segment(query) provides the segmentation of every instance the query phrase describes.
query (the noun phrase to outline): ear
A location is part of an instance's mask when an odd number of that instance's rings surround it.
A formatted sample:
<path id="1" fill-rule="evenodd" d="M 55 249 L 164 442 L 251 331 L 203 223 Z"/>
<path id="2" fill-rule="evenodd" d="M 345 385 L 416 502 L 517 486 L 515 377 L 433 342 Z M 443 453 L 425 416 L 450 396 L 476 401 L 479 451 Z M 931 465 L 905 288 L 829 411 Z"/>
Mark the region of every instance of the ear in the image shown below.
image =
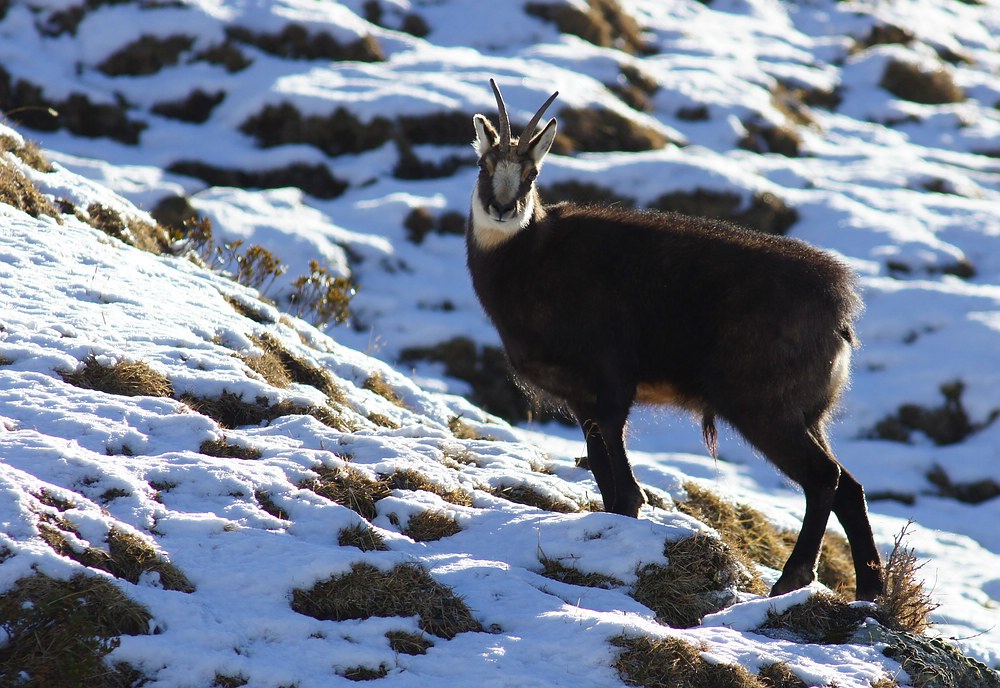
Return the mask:
<path id="1" fill-rule="evenodd" d="M 550 150 L 557 132 L 557 122 L 555 118 L 551 118 L 540 133 L 534 137 L 529 146 L 528 151 L 536 166 L 540 166 L 542 160 Z"/>
<path id="2" fill-rule="evenodd" d="M 481 158 L 491 147 L 497 143 L 499 136 L 496 130 L 486 117 L 480 114 L 476 114 L 473 119 L 476 135 L 476 140 L 471 144 Z"/>

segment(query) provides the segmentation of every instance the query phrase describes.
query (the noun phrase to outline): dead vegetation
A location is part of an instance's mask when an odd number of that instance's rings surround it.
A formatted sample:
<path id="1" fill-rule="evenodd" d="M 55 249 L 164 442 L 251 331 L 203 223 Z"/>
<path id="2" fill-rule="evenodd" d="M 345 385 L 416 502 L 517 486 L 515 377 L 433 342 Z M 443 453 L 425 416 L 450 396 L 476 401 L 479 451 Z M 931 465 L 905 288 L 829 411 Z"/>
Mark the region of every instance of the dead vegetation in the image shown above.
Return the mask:
<path id="1" fill-rule="evenodd" d="M 458 488 L 454 489 L 444 487 L 430 480 L 423 474 L 411 469 L 401 469 L 383 478 L 390 489 L 395 489 L 415 491 L 426 491 L 436 495 L 445 501 L 460 506 L 472 506 L 472 495 L 464 489 Z"/>
<path id="2" fill-rule="evenodd" d="M 199 448 L 199 452 L 206 455 L 221 458 L 234 458 L 248 460 L 255 460 L 261 458 L 262 454 L 258 448 L 248 444 L 237 444 L 230 442 L 224 435 L 223 437 L 202 442 Z"/>
<path id="3" fill-rule="evenodd" d="M 436 541 L 456 534 L 462 531 L 461 526 L 450 516 L 442 511 L 432 510 L 427 510 L 410 517 L 402 533 L 414 540 L 420 542 Z"/>
<path id="4" fill-rule="evenodd" d="M 621 650 L 613 665 L 623 680 L 630 685 L 652 688 L 762 688 L 767 685 L 739 665 L 709 662 L 701 656 L 703 650 L 677 637 L 653 638 L 646 636 L 630 637 L 623 635 L 612 640 L 613 644 Z"/>
<path id="5" fill-rule="evenodd" d="M 941 406 L 928 408 L 913 404 L 905 404 L 899 407 L 897 413 L 878 422 L 865 436 L 874 439 L 882 439 L 909 443 L 914 432 L 921 432 L 937 445 L 942 446 L 959 443 L 971 435 L 989 426 L 1000 414 L 1000 410 L 995 411 L 983 422 L 973 422 L 964 407 L 961 397 L 965 389 L 964 382 L 957 380 L 943 384 L 939 388 L 944 400 Z"/>
<path id="6" fill-rule="evenodd" d="M 33 217 L 44 215 L 59 219 L 60 214 L 54 205 L 50 202 L 15 164 L 0 154 L 0 202 L 18 209 Z M 3 142 L 4 150 L 11 144 Z"/>
<path id="7" fill-rule="evenodd" d="M 878 619 L 887 628 L 921 634 L 928 628 L 930 616 L 940 605 L 932 601 L 930 593 L 917 576 L 926 562 L 919 564 L 913 549 L 905 546 L 909 524 L 895 537 L 893 549 L 885 563 L 886 589 L 884 594 L 878 597 L 876 601 L 879 610 Z"/>
<path id="8" fill-rule="evenodd" d="M 293 589 L 291 607 L 297 612 L 322 620 L 368 619 L 372 617 L 419 616 L 418 626 L 425 632 L 446 639 L 451 639 L 462 632 L 479 632 L 483 630 L 462 600 L 448 588 L 435 581 L 423 567 L 417 564 L 401 564 L 386 572 L 366 563 L 355 563 L 347 573 L 318 582 L 311 589 Z"/>
<path id="9" fill-rule="evenodd" d="M 138 396 L 169 397 L 173 395 L 173 389 L 170 381 L 143 361 L 132 361 L 122 360 L 109 364 L 101 363 L 95 356 L 90 355 L 83 362 L 82 366 L 75 371 L 61 374 L 64 381 L 75 386 L 121 396 Z"/>
<path id="10" fill-rule="evenodd" d="M 317 474 L 317 478 L 308 480 L 298 486 L 309 490 L 356 512 L 363 518 L 371 522 L 377 514 L 376 502 L 390 495 L 391 489 L 385 479 L 372 479 L 360 470 L 352 466 L 345 465 L 335 468 L 321 466 L 313 469 Z"/>
<path id="11" fill-rule="evenodd" d="M 224 390 L 218 397 L 201 397 L 188 393 L 179 398 L 195 411 L 211 418 L 225 429 L 232 429 L 243 426 L 257 426 L 283 416 L 296 415 L 309 415 L 325 425 L 344 432 L 351 432 L 354 428 L 353 422 L 329 406 L 303 406 L 287 400 L 272 403 L 267 397 L 258 397 L 252 401 L 245 400 L 242 394 L 238 395 Z"/>
<path id="12" fill-rule="evenodd" d="M 198 160 L 179 160 L 170 164 L 166 169 L 173 173 L 196 178 L 214 186 L 227 186 L 251 189 L 268 189 L 290 187 L 296 187 L 308 194 L 320 199 L 331 199 L 342 195 L 348 187 L 348 183 L 336 177 L 325 164 L 290 163 L 286 166 L 254 171 L 217 166 Z"/>
<path id="13" fill-rule="evenodd" d="M 559 127 L 552 149 L 554 153 L 561 155 L 571 155 L 584 152 L 604 152 L 621 151 L 634 152 L 659 149 L 664 147 L 670 142 L 668 138 L 658 131 L 634 121 L 612 110 L 604 108 L 579 108 L 565 107 L 558 113 Z"/>
<path id="14" fill-rule="evenodd" d="M 637 571 L 638 579 L 630 596 L 655 612 L 659 621 L 674 628 L 687 628 L 697 625 L 706 614 L 717 612 L 735 602 L 737 589 L 763 594 L 767 592 L 760 577 L 741 563 L 728 546 L 720 539 L 703 535 L 696 535 L 667 543 L 664 552 L 668 560 L 667 565 L 655 564 L 645 565 Z"/>
<path id="15" fill-rule="evenodd" d="M 4 152 L 12 154 L 33 169 L 39 172 L 46 173 L 53 172 L 54 168 L 35 143 L 25 140 L 20 140 L 12 136 L 4 134 L 0 136 L 0 153 Z"/>
<path id="16" fill-rule="evenodd" d="M 488 488 L 486 491 L 495 496 L 515 503 L 551 512 L 569 514 L 586 510 L 576 503 L 570 501 L 564 497 L 544 493 L 529 485 L 521 484 Z"/>
<path id="17" fill-rule="evenodd" d="M 408 213 L 402 224 L 407 231 L 407 239 L 418 245 L 422 244 L 427 235 L 433 232 L 437 234 L 459 236 L 464 235 L 467 220 L 464 214 L 454 211 L 447 211 L 436 216 L 431 210 L 425 207 L 416 207 Z"/>
<path id="18" fill-rule="evenodd" d="M 68 520 L 42 513 L 37 524 L 40 536 L 52 550 L 85 566 L 101 570 L 136 585 L 144 574 L 156 574 L 163 589 L 192 592 L 196 589 L 179 569 L 160 555 L 151 545 L 138 535 L 113 526 L 108 531 L 106 538 L 107 550 L 89 545 L 79 549 L 70 544 L 69 533 L 79 539 L 79 532 Z"/>
<path id="19" fill-rule="evenodd" d="M 127 664 L 108 665 L 103 659 L 120 644 L 120 635 L 149 635 L 151 616 L 146 609 L 126 596 L 108 578 L 79 574 L 68 580 L 59 580 L 37 573 L 19 580 L 0 597 L 0 626 L 6 638 L 0 650 L 0 684 L 8 686 L 31 686 L 115 688 L 142 684 L 142 675 Z"/>
<path id="20" fill-rule="evenodd" d="M 626 12 L 616 0 L 588 0 L 584 3 L 559 3 L 527 2 L 524 7 L 526 13 L 548 22 L 554 23 L 560 32 L 574 35 L 598 46 L 615 48 L 632 54 L 647 55 L 654 53 L 655 49 L 645 42 L 642 35 L 642 29 L 636 20 Z"/>
<path id="21" fill-rule="evenodd" d="M 931 71 L 911 62 L 893 59 L 886 66 L 878 85 L 901 99 L 913 102 L 931 105 L 955 103 L 965 101 L 965 94 L 961 87 L 956 84 L 950 72 L 942 66 Z"/>
<path id="22" fill-rule="evenodd" d="M 689 482 L 684 485 L 688 498 L 676 504 L 679 510 L 714 528 L 742 564 L 752 570 L 753 564 L 760 564 L 780 571 L 796 541 L 796 533 L 788 531 L 779 531 L 761 512 L 746 505 L 727 502 L 714 493 Z M 818 570 L 818 579 L 833 590 L 847 594 L 855 585 L 853 562 L 848 542 L 843 536 L 829 531 L 824 538 Z"/>
<path id="23" fill-rule="evenodd" d="M 365 379 L 362 384 L 363 388 L 370 391 L 388 401 L 392 404 L 401 408 L 405 408 L 405 405 L 395 390 L 385 379 L 382 374 L 378 372 L 374 372 Z"/>
<path id="24" fill-rule="evenodd" d="M 325 31 L 311 32 L 302 25 L 290 23 L 277 33 L 258 33 L 245 27 L 233 26 L 226 28 L 227 37 L 233 41 L 252 45 L 269 54 L 288 59 L 309 60 L 380 62 L 386 59 L 381 47 L 373 36 L 367 35 L 350 42 L 342 43 Z"/>
<path id="25" fill-rule="evenodd" d="M 623 588 L 625 583 L 612 576 L 595 572 L 582 572 L 571 559 L 571 564 L 564 563 L 565 559 L 548 557 L 539 547 L 539 560 L 542 565 L 541 575 L 560 582 L 579 586 L 606 589 Z"/>
<path id="26" fill-rule="evenodd" d="M 171 252 L 171 238 L 168 231 L 158 224 L 151 224 L 137 218 L 123 215 L 112 209 L 94 202 L 87 209 L 86 222 L 95 228 L 116 239 L 142 250 L 156 254 Z"/>
<path id="27" fill-rule="evenodd" d="M 736 193 L 699 188 L 689 192 L 681 191 L 669 192 L 658 197 L 650 206 L 654 209 L 729 221 L 769 234 L 785 235 L 798 219 L 798 213 L 771 192 L 755 193 L 747 207 L 743 208 L 744 203 L 742 197 Z"/>
<path id="28" fill-rule="evenodd" d="M 872 610 L 864 606 L 856 606 L 846 602 L 843 598 L 827 593 L 819 593 L 812 596 L 802 604 L 793 605 L 779 614 L 769 610 L 767 619 L 757 631 L 763 634 L 804 643 L 837 644 L 847 643 L 865 619 L 872 615 Z"/>
<path id="29" fill-rule="evenodd" d="M 213 93 L 206 92 L 200 88 L 196 88 L 184 98 L 171 101 L 162 101 L 152 105 L 151 112 L 172 119 L 193 123 L 202 123 L 207 121 L 215 107 L 223 101 L 226 95 L 224 91 L 217 91 Z"/>
<path id="30" fill-rule="evenodd" d="M 380 533 L 365 523 L 359 523 L 357 524 L 340 530 L 338 534 L 338 544 L 343 547 L 354 547 L 362 551 L 386 551 L 388 548 L 384 541 L 384 539 Z"/>
<path id="31" fill-rule="evenodd" d="M 393 651 L 400 654 L 413 655 L 422 655 L 426 654 L 429 648 L 435 644 L 424 635 L 405 631 L 390 631 L 385 634 Z"/>
<path id="32" fill-rule="evenodd" d="M 109 76 L 143 76 L 155 74 L 166 67 L 177 64 L 182 54 L 193 46 L 195 38 L 191 36 L 179 35 L 164 37 L 145 34 L 105 58 L 97 67 L 100 71 Z"/>

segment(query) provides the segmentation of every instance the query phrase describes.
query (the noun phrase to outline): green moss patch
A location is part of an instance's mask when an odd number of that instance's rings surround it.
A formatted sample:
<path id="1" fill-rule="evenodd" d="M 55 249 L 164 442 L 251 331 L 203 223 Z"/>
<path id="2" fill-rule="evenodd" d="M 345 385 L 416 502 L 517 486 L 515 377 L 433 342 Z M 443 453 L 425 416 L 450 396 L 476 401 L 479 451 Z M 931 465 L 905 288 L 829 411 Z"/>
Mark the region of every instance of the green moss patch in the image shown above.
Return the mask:
<path id="1" fill-rule="evenodd" d="M 364 619 L 374 617 L 419 616 L 418 626 L 426 632 L 445 639 L 450 639 L 463 632 L 478 632 L 483 630 L 462 600 L 448 588 L 435 581 L 424 568 L 417 564 L 399 565 L 386 572 L 368 564 L 354 563 L 349 572 L 320 582 L 308 589 L 293 589 L 291 606 L 296 612 L 323 620 Z"/>

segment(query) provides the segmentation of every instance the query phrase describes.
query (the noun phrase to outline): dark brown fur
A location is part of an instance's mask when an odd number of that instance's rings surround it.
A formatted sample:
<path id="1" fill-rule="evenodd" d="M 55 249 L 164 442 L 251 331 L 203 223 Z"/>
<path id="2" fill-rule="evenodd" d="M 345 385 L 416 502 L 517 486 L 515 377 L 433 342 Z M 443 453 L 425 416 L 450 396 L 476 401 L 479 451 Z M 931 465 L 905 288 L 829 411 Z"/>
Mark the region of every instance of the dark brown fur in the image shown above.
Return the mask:
<path id="1" fill-rule="evenodd" d="M 630 408 L 636 402 L 669 403 L 701 414 L 706 441 L 714 452 L 716 416 L 728 422 L 806 492 L 806 513 L 798 541 L 771 594 L 785 593 L 814 581 L 819 549 L 831 510 L 838 516 L 851 542 L 860 599 L 873 599 L 883 588 L 880 558 L 872 536 L 862 487 L 836 460 L 826 440 L 825 427 L 846 380 L 848 354 L 855 341 L 852 324 L 861 308 L 852 273 L 834 258 L 798 240 L 766 235 L 723 222 L 674 214 L 566 204 L 544 207 L 538 201 L 530 224 L 500 241 L 482 243 L 471 219 L 467 242 L 468 268 L 481 303 L 498 330 L 513 369 L 522 380 L 566 404 L 579 422 L 587 440 L 588 458 L 608 511 L 635 517 L 644 500 L 628 464 L 622 434 Z M 490 170 L 484 164 L 479 188 L 489 181 Z M 530 183 L 518 193 L 538 194 Z M 487 203 L 481 192 L 472 202 Z"/>

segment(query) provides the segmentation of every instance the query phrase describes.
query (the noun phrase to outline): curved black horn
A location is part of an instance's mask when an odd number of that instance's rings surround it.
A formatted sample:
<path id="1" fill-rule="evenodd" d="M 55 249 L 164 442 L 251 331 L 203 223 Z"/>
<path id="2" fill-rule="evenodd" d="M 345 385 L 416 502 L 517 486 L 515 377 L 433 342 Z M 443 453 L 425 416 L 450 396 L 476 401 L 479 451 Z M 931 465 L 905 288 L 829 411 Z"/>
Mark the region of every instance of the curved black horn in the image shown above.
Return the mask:
<path id="1" fill-rule="evenodd" d="M 525 154 L 532 136 L 539 121 L 550 104 L 555 100 L 559 93 L 557 90 L 549 97 L 528 123 L 523 132 L 518 142 L 517 153 L 521 155 Z"/>
<path id="2" fill-rule="evenodd" d="M 495 81 L 491 77 L 490 83 L 496 98 L 499 115 L 500 132 L 499 133 L 499 146 L 501 151 L 505 152 L 509 150 L 511 138 L 511 130 L 506 108 L 500 91 Z"/>

